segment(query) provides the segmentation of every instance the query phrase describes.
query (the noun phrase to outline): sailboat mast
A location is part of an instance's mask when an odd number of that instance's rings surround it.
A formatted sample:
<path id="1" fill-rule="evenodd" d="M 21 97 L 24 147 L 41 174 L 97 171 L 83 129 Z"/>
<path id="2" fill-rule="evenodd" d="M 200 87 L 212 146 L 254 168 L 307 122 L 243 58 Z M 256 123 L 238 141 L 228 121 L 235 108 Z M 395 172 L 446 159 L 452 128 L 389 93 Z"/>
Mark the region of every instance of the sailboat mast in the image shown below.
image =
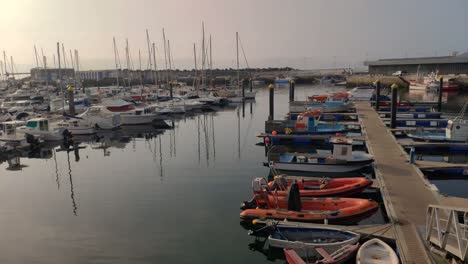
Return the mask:
<path id="1" fill-rule="evenodd" d="M 142 88 L 143 86 L 143 80 L 142 71 L 141 56 L 141 51 L 139 48 L 139 62 L 140 78 L 140 84 Z"/>
<path id="2" fill-rule="evenodd" d="M 64 45 L 62 42 L 62 52 L 64 65 L 64 69 L 68 68 L 67 67 L 67 62 L 66 55 L 64 47 Z"/>
<path id="3" fill-rule="evenodd" d="M 14 77 L 14 65 L 13 58 L 14 57 L 10 56 L 11 66 L 10 64 L 11 68 L 11 72 L 13 79 Z"/>
<path id="4" fill-rule="evenodd" d="M 34 45 L 35 58 L 36 62 L 36 67 L 39 67 L 38 55 L 37 52 L 36 45 Z"/>
<path id="5" fill-rule="evenodd" d="M 60 44 L 61 43 L 57 42 L 57 50 L 58 68 L 58 83 L 59 87 L 62 92 L 62 98 L 63 96 L 62 103 L 62 109 L 65 113 L 65 94 L 63 90 L 63 86 L 61 82 L 62 78 L 61 73 L 61 68 L 60 51 Z"/>
<path id="6" fill-rule="evenodd" d="M 195 87 L 198 92 L 198 79 L 197 64 L 196 49 L 196 45 L 197 44 L 193 43 L 194 60 L 194 72 L 195 80 L 194 78 L 195 86 Z"/>
<path id="7" fill-rule="evenodd" d="M 75 69 L 75 64 L 72 53 L 72 51 L 70 48 L 69 52 L 71 63 L 72 68 Z"/>
<path id="8" fill-rule="evenodd" d="M 205 87 L 205 71 L 204 73 L 205 65 L 205 35 L 204 26 L 204 22 L 202 22 L 202 57 L 201 74 L 201 79 L 202 87 Z"/>
<path id="9" fill-rule="evenodd" d="M 168 70 L 167 59 L 167 49 L 165 33 L 164 28 L 162 30 L 163 35 L 164 49 L 165 66 L 166 75 L 165 73 L 166 81 L 166 85 L 168 86 L 169 79 L 168 77 L 168 73 L 167 68 Z"/>
<path id="10" fill-rule="evenodd" d="M 211 51 L 211 33 L 210 35 L 210 78 L 213 78 L 213 57 Z"/>
<path id="11" fill-rule="evenodd" d="M 153 41 L 152 46 L 153 63 L 154 65 L 154 75 L 155 85 L 158 85 L 159 80 L 158 79 L 157 68 L 156 55 L 156 51 L 155 44 Z"/>
<path id="12" fill-rule="evenodd" d="M 117 87 L 119 87 L 119 74 L 118 72 L 119 70 L 117 58 L 117 49 L 116 44 L 115 37 L 113 37 L 114 56 L 115 62 L 116 75 Z"/>
<path id="13" fill-rule="evenodd" d="M 168 53 L 167 56 L 168 54 L 169 70 L 169 74 L 168 72 L 169 76 L 171 82 L 172 80 L 172 64 L 171 55 L 170 44 L 170 40 L 167 40 L 167 45 L 168 43 L 167 49 Z"/>
<path id="14" fill-rule="evenodd" d="M 44 69 L 46 76 L 46 89 L 48 89 L 49 74 L 47 72 L 47 61 L 46 56 L 43 56 L 43 63 Z"/>
<path id="15" fill-rule="evenodd" d="M 78 85 L 81 86 L 82 86 L 82 91 L 85 92 L 84 84 L 83 86 L 81 83 L 80 66 L 79 55 L 78 50 L 74 50 L 75 56 L 75 61 L 77 77 Z"/>
<path id="16" fill-rule="evenodd" d="M 149 37 L 149 33 L 147 29 L 146 30 L 147 43 L 148 53 L 148 61 L 150 73 L 152 73 L 152 65 L 151 50 L 151 46 Z M 150 81 L 154 82 L 155 80 L 153 74 L 150 74 L 151 79 L 153 79 Z"/>
<path id="17" fill-rule="evenodd" d="M 7 80 L 8 76 L 7 61 L 6 55 L 5 51 L 3 51 L 3 55 L 4 61 L 3 59 L 4 64 L 5 80 Z"/>
<path id="18" fill-rule="evenodd" d="M 240 89 L 240 83 L 239 66 L 239 54 L 238 37 L 238 32 L 236 32 L 236 48 L 237 64 L 237 88 Z"/>

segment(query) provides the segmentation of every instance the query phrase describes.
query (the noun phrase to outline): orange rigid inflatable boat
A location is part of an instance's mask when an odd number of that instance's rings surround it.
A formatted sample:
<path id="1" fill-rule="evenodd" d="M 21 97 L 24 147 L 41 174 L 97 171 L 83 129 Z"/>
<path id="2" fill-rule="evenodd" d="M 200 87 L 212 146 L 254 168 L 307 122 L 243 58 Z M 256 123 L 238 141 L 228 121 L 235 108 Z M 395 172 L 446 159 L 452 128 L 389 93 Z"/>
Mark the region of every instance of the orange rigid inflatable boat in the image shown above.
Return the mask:
<path id="1" fill-rule="evenodd" d="M 298 180 L 297 182 L 299 189 L 300 197 L 323 197 L 350 196 L 360 193 L 373 184 L 372 180 L 362 177 L 356 177 L 354 178 L 319 179 L 306 179 Z M 294 181 L 288 180 L 283 176 L 275 176 L 274 180 L 268 183 L 268 190 L 278 196 L 286 196 L 288 193 L 288 189 Z"/>
<path id="2" fill-rule="evenodd" d="M 246 209 L 240 214 L 240 218 L 246 221 L 256 219 L 271 219 L 282 220 L 286 219 L 291 221 L 312 222 L 322 223 L 326 220 L 328 223 L 341 224 L 352 224 L 357 222 L 370 216 L 377 211 L 378 205 L 375 201 L 353 198 L 304 198 L 301 200 L 297 183 L 293 183 L 287 196 L 268 195 L 267 191 L 253 190 L 257 192 L 254 197 L 257 208 Z"/>

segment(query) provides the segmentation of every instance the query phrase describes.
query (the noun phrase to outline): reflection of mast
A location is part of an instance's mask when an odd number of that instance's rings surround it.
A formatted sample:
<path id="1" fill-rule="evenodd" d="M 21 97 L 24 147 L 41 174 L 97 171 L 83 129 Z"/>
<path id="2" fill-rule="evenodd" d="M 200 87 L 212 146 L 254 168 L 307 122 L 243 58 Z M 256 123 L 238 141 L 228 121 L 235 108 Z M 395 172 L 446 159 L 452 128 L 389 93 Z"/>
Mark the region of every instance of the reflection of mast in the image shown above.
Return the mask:
<path id="1" fill-rule="evenodd" d="M 163 172 L 163 168 L 162 164 L 163 162 L 162 153 L 161 140 L 161 136 L 158 137 L 159 141 L 159 149 L 160 165 L 160 177 L 162 182 L 164 176 Z"/>
<path id="2" fill-rule="evenodd" d="M 54 148 L 53 155 L 54 159 L 55 167 L 56 178 L 57 188 L 60 189 L 60 183 L 58 169 L 56 156 L 56 152 Z"/>
<path id="3" fill-rule="evenodd" d="M 211 123 L 212 135 L 213 145 L 212 143 L 213 149 L 213 159 L 215 162 L 216 158 L 215 141 L 215 137 L 214 122 L 214 118 L 212 113 L 211 115 Z"/>
<path id="4" fill-rule="evenodd" d="M 242 101 L 242 118 L 245 118 L 245 101 Z"/>
<path id="5" fill-rule="evenodd" d="M 197 118 L 197 126 L 198 142 L 198 162 L 200 165 L 200 119 L 198 115 Z"/>
<path id="6" fill-rule="evenodd" d="M 240 151 L 240 110 L 238 107 L 237 111 L 238 123 L 238 158 L 240 159 L 241 154 Z"/>
<path id="7" fill-rule="evenodd" d="M 77 210 L 78 208 L 75 200 L 74 189 L 72 177 L 71 165 L 70 160 L 70 156 L 68 150 L 67 153 L 67 159 L 69 171 L 70 189 L 71 193 L 70 196 L 72 200 L 73 212 L 76 217 L 77 214 Z"/>
<path id="8" fill-rule="evenodd" d="M 207 165 L 209 168 L 209 137 L 207 127 L 207 118 L 205 113 L 203 116 L 203 127 L 204 137 L 205 145 L 206 159 Z"/>

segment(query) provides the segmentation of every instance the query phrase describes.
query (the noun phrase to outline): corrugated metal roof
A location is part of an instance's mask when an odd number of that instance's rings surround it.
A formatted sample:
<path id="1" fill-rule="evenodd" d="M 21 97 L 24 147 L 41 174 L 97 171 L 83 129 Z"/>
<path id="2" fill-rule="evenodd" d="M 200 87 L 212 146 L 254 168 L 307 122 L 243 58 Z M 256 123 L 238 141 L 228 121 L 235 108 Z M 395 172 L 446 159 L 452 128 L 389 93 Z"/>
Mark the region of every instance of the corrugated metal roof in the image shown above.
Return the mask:
<path id="1" fill-rule="evenodd" d="M 364 65 L 373 66 L 398 65 L 419 64 L 436 64 L 459 63 L 468 63 L 468 52 L 463 53 L 457 56 L 449 56 L 431 57 L 409 58 L 382 59 L 375 61 L 366 61 Z"/>

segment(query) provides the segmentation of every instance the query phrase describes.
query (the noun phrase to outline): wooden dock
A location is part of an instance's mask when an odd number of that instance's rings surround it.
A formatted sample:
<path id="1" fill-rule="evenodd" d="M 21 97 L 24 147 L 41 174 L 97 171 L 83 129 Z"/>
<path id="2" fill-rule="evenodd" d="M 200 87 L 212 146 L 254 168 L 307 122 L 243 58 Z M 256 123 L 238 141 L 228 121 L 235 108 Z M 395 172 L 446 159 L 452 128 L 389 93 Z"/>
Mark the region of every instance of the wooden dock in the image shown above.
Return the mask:
<path id="1" fill-rule="evenodd" d="M 415 165 L 424 170 L 431 169 L 457 168 L 468 169 L 468 164 L 461 164 L 453 163 L 441 162 L 427 161 L 419 160 L 415 162 Z"/>
<path id="2" fill-rule="evenodd" d="M 419 148 L 426 147 L 468 147 L 468 143 L 464 143 L 460 142 L 461 143 L 440 142 L 417 142 L 403 141 L 399 141 L 399 144 L 406 148 L 413 147 L 417 147 L 415 148 L 421 147 Z"/>
<path id="3" fill-rule="evenodd" d="M 270 138 L 291 139 L 301 139 L 320 140 L 327 141 L 332 137 L 335 135 L 301 135 L 285 134 L 281 134 L 273 135 L 270 133 L 260 133 L 256 135 L 256 137 L 261 138 L 270 137 Z M 365 138 L 362 136 L 349 136 L 347 137 L 353 139 L 353 141 L 365 141 Z"/>
<path id="4" fill-rule="evenodd" d="M 399 249 L 400 255 L 403 263 L 431 263 L 431 258 L 422 240 L 422 234 L 417 230 L 424 230 L 426 222 L 426 211 L 429 204 L 439 204 L 439 202 L 416 166 L 409 164 L 400 146 L 380 118 L 377 112 L 367 103 L 357 103 L 356 106 L 357 113 L 359 114 L 364 132 L 367 138 L 367 145 L 370 153 L 374 155 L 376 178 L 379 182 L 382 195 L 388 215 L 394 224 L 396 242 Z"/>

